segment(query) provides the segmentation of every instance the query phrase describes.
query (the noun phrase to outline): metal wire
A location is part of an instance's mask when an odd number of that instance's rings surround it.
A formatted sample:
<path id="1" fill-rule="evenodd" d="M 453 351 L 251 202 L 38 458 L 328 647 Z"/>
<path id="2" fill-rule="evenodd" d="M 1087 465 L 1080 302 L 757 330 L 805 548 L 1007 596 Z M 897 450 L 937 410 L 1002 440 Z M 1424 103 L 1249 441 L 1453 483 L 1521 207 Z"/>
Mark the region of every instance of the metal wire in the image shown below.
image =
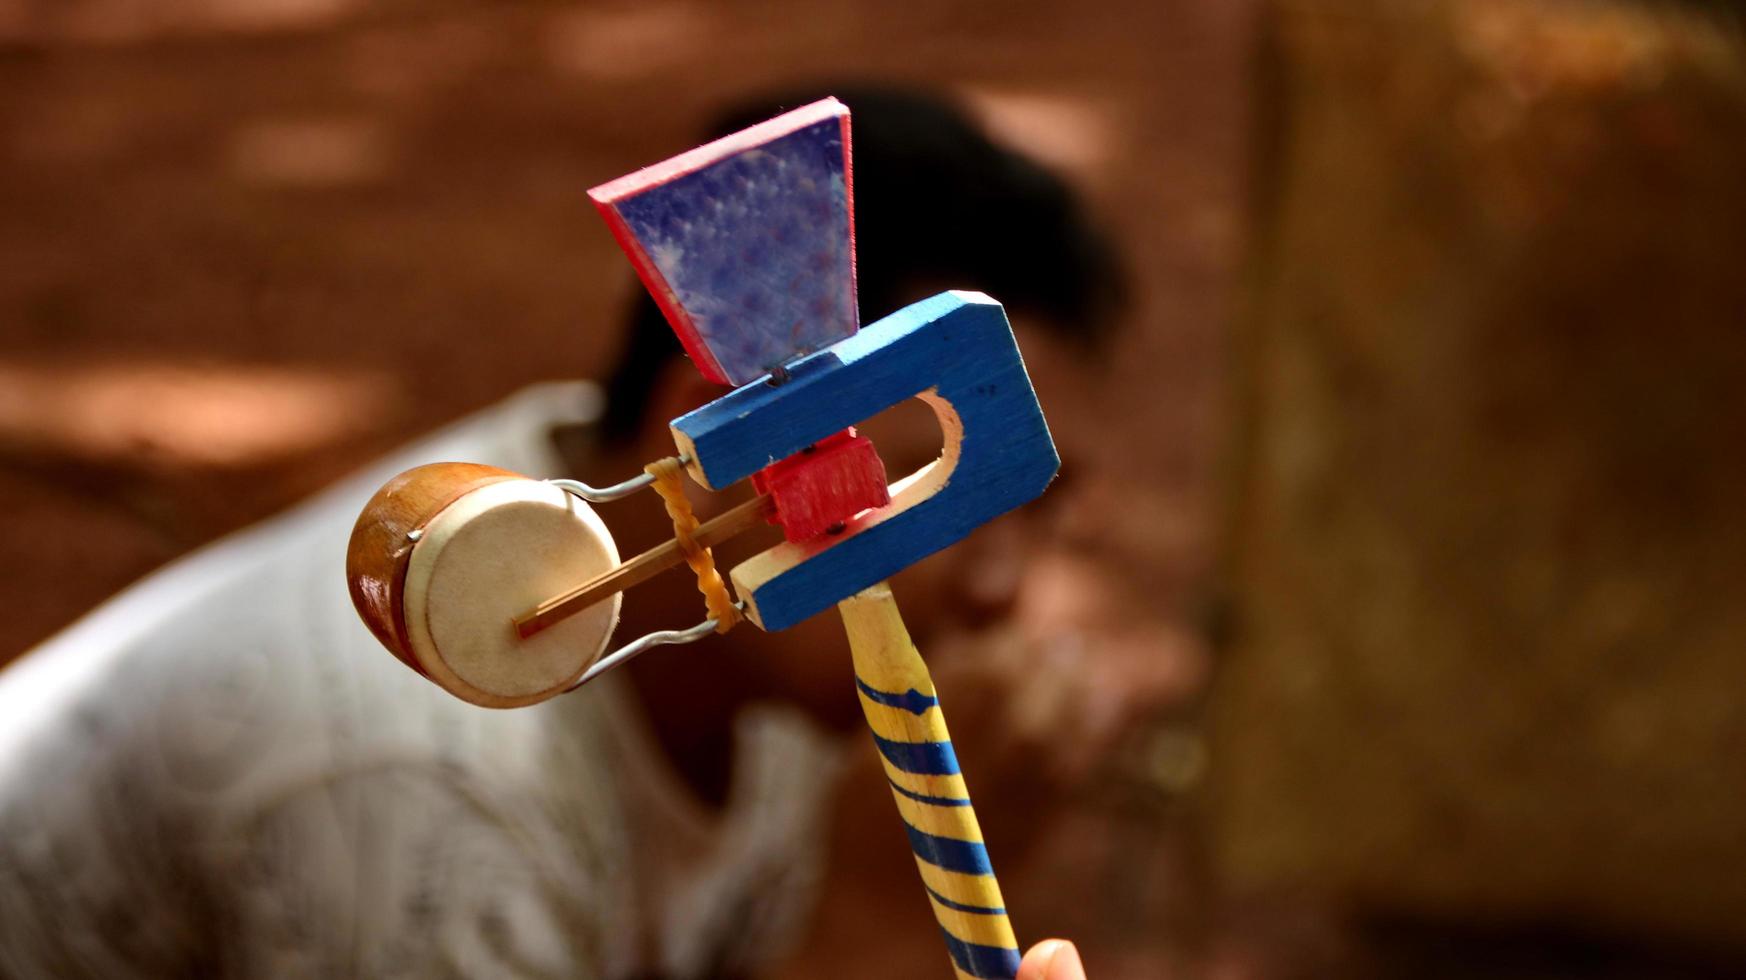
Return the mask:
<path id="1" fill-rule="evenodd" d="M 604 656 L 593 664 L 565 693 L 575 690 L 608 671 L 624 664 L 656 646 L 692 643 L 714 633 L 720 623 L 715 617 L 688 629 L 659 631 L 648 634 Z M 573 479 L 550 479 L 545 482 L 591 503 L 604 503 L 621 499 L 654 484 L 655 474 L 646 472 L 636 477 L 610 486 L 598 488 Z M 690 456 L 682 454 L 676 458 L 680 467 L 691 463 Z M 746 603 L 738 602 L 734 607 L 743 612 Z"/>
<path id="2" fill-rule="evenodd" d="M 591 503 L 605 503 L 621 499 L 654 484 L 655 477 L 647 472 L 640 475 L 617 484 L 598 488 L 574 479 L 551 479 L 546 482 Z M 687 455 L 681 455 L 677 458 L 681 466 L 689 465 L 692 459 Z"/>
<path id="3" fill-rule="evenodd" d="M 689 629 L 660 631 L 650 633 L 603 657 L 590 667 L 565 694 L 575 690 L 604 673 L 626 663 L 656 646 L 693 643 L 714 633 L 719 623 L 712 617 Z M 739 601 L 734 606 L 742 612 L 745 608 L 745 601 Z"/>

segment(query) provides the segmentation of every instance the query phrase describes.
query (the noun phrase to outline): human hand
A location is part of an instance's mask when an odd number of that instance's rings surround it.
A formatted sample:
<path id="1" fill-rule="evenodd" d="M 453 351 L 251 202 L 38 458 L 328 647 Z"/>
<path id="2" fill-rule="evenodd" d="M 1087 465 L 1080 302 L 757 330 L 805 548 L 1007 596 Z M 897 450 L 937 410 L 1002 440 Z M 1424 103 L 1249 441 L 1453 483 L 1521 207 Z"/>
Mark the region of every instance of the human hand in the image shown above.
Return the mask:
<path id="1" fill-rule="evenodd" d="M 1081 960 L 1074 945 L 1069 940 L 1049 939 L 1036 944 L 1024 956 L 1016 980 L 1086 980 L 1086 974 Z"/>

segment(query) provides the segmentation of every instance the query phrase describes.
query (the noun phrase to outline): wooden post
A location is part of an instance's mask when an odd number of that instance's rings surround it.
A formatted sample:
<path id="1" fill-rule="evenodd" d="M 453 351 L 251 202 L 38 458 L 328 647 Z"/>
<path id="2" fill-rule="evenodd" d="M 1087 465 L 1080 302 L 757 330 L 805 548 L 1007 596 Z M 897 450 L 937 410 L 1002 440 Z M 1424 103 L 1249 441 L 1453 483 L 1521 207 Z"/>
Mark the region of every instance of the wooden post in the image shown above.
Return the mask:
<path id="1" fill-rule="evenodd" d="M 1230 596 L 1210 717 L 1209 843 L 1222 886 L 1234 895 L 1322 896 L 1382 921 L 1411 920 L 1471 939 L 1474 925 L 1554 924 L 1574 935 L 1746 951 L 1746 716 L 1741 696 L 1746 625 L 1746 266 L 1746 45 L 1721 5 L 1276 0 L 1260 111 L 1262 160 L 1245 317 L 1231 343 L 1239 381 L 1223 564 Z M 1447 949 L 1388 935 L 1389 975 L 1433 974 L 1446 968 Z M 1620 976 L 1676 970 L 1613 964 Z"/>

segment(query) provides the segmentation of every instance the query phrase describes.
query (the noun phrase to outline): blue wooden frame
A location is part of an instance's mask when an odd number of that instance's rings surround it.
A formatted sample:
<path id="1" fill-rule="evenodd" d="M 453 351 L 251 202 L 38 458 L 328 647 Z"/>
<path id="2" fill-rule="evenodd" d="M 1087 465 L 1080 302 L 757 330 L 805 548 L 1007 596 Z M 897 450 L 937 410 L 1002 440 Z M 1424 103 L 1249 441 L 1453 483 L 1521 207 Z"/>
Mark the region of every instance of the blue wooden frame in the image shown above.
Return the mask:
<path id="1" fill-rule="evenodd" d="M 822 350 L 792 363 L 780 385 L 767 378 L 748 384 L 670 423 L 678 449 L 691 457 L 690 475 L 713 490 L 742 480 L 771 463 L 911 397 L 922 397 L 939 413 L 945 444 L 941 460 L 892 485 L 892 503 L 851 520 L 842 534 L 774 547 L 737 566 L 731 576 L 752 620 L 768 631 L 786 628 L 964 538 L 978 526 L 1041 495 L 1058 470 L 1060 460 L 1001 305 L 981 293 L 951 291 L 911 305 Z"/>

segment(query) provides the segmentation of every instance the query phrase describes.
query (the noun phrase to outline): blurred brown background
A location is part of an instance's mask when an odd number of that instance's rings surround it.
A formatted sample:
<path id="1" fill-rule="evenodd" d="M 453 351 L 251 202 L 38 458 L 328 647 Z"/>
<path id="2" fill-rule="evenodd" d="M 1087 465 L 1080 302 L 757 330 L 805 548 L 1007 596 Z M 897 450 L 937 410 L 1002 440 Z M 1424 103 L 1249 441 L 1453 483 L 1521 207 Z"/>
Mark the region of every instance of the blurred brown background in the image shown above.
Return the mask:
<path id="1" fill-rule="evenodd" d="M 1746 673 L 1742 673 L 1746 383 L 1746 61 L 1738 12 L 1723 5 L 1469 2 L 1409 4 L 1278 2 L 1267 19 L 1257 191 L 1233 398 L 1239 404 L 1222 560 L 1232 606 L 1212 706 L 1212 824 L 1221 879 L 1237 893 L 1289 886 L 1348 904 L 1388 971 L 1427 975 L 1736 976 L 1746 937 Z"/>
<path id="2" fill-rule="evenodd" d="M 966 99 L 1001 136 L 1068 172 L 1145 277 L 1138 314 L 1178 406 L 1158 412 L 1170 492 L 1189 494 L 1207 466 L 1216 345 L 1238 222 L 1245 11 L 1220 5 L 1132 5 L 1095 12 L 1026 4 L 356 3 L 345 0 L 0 3 L 0 168 L 0 539 L 7 543 L 0 653 L 14 655 L 143 572 L 217 535 L 274 511 L 387 447 L 541 378 L 597 376 L 616 345 L 634 280 L 582 191 L 684 148 L 725 104 L 785 84 L 860 78 L 939 89 Z"/>
<path id="3" fill-rule="evenodd" d="M 1217 651 L 1216 676 L 1141 740 L 1130 786 L 1059 828 L 1060 846 L 1015 877 L 1037 924 L 1081 938 L 1093 976 L 1633 976 L 1746 976 L 1746 714 L 1740 707 L 1746 529 L 1739 517 L 1746 354 L 1746 62 L 1737 15 L 1725 7 L 1641 2 L 1017 3 L 359 3 L 354 0 L 0 0 L 0 596 L 0 659 L 9 659 L 153 567 L 288 504 L 390 446 L 536 380 L 599 374 L 634 284 L 583 189 L 689 146 L 702 121 L 737 96 L 819 79 L 876 80 L 938 89 L 966 101 L 1000 138 L 1054 165 L 1078 186 L 1127 259 L 1135 304 L 1108 385 L 1148 435 L 1129 465 L 1151 492 L 1126 503 L 1161 610 Z M 1092 852 L 1132 873 L 1066 885 Z"/>

